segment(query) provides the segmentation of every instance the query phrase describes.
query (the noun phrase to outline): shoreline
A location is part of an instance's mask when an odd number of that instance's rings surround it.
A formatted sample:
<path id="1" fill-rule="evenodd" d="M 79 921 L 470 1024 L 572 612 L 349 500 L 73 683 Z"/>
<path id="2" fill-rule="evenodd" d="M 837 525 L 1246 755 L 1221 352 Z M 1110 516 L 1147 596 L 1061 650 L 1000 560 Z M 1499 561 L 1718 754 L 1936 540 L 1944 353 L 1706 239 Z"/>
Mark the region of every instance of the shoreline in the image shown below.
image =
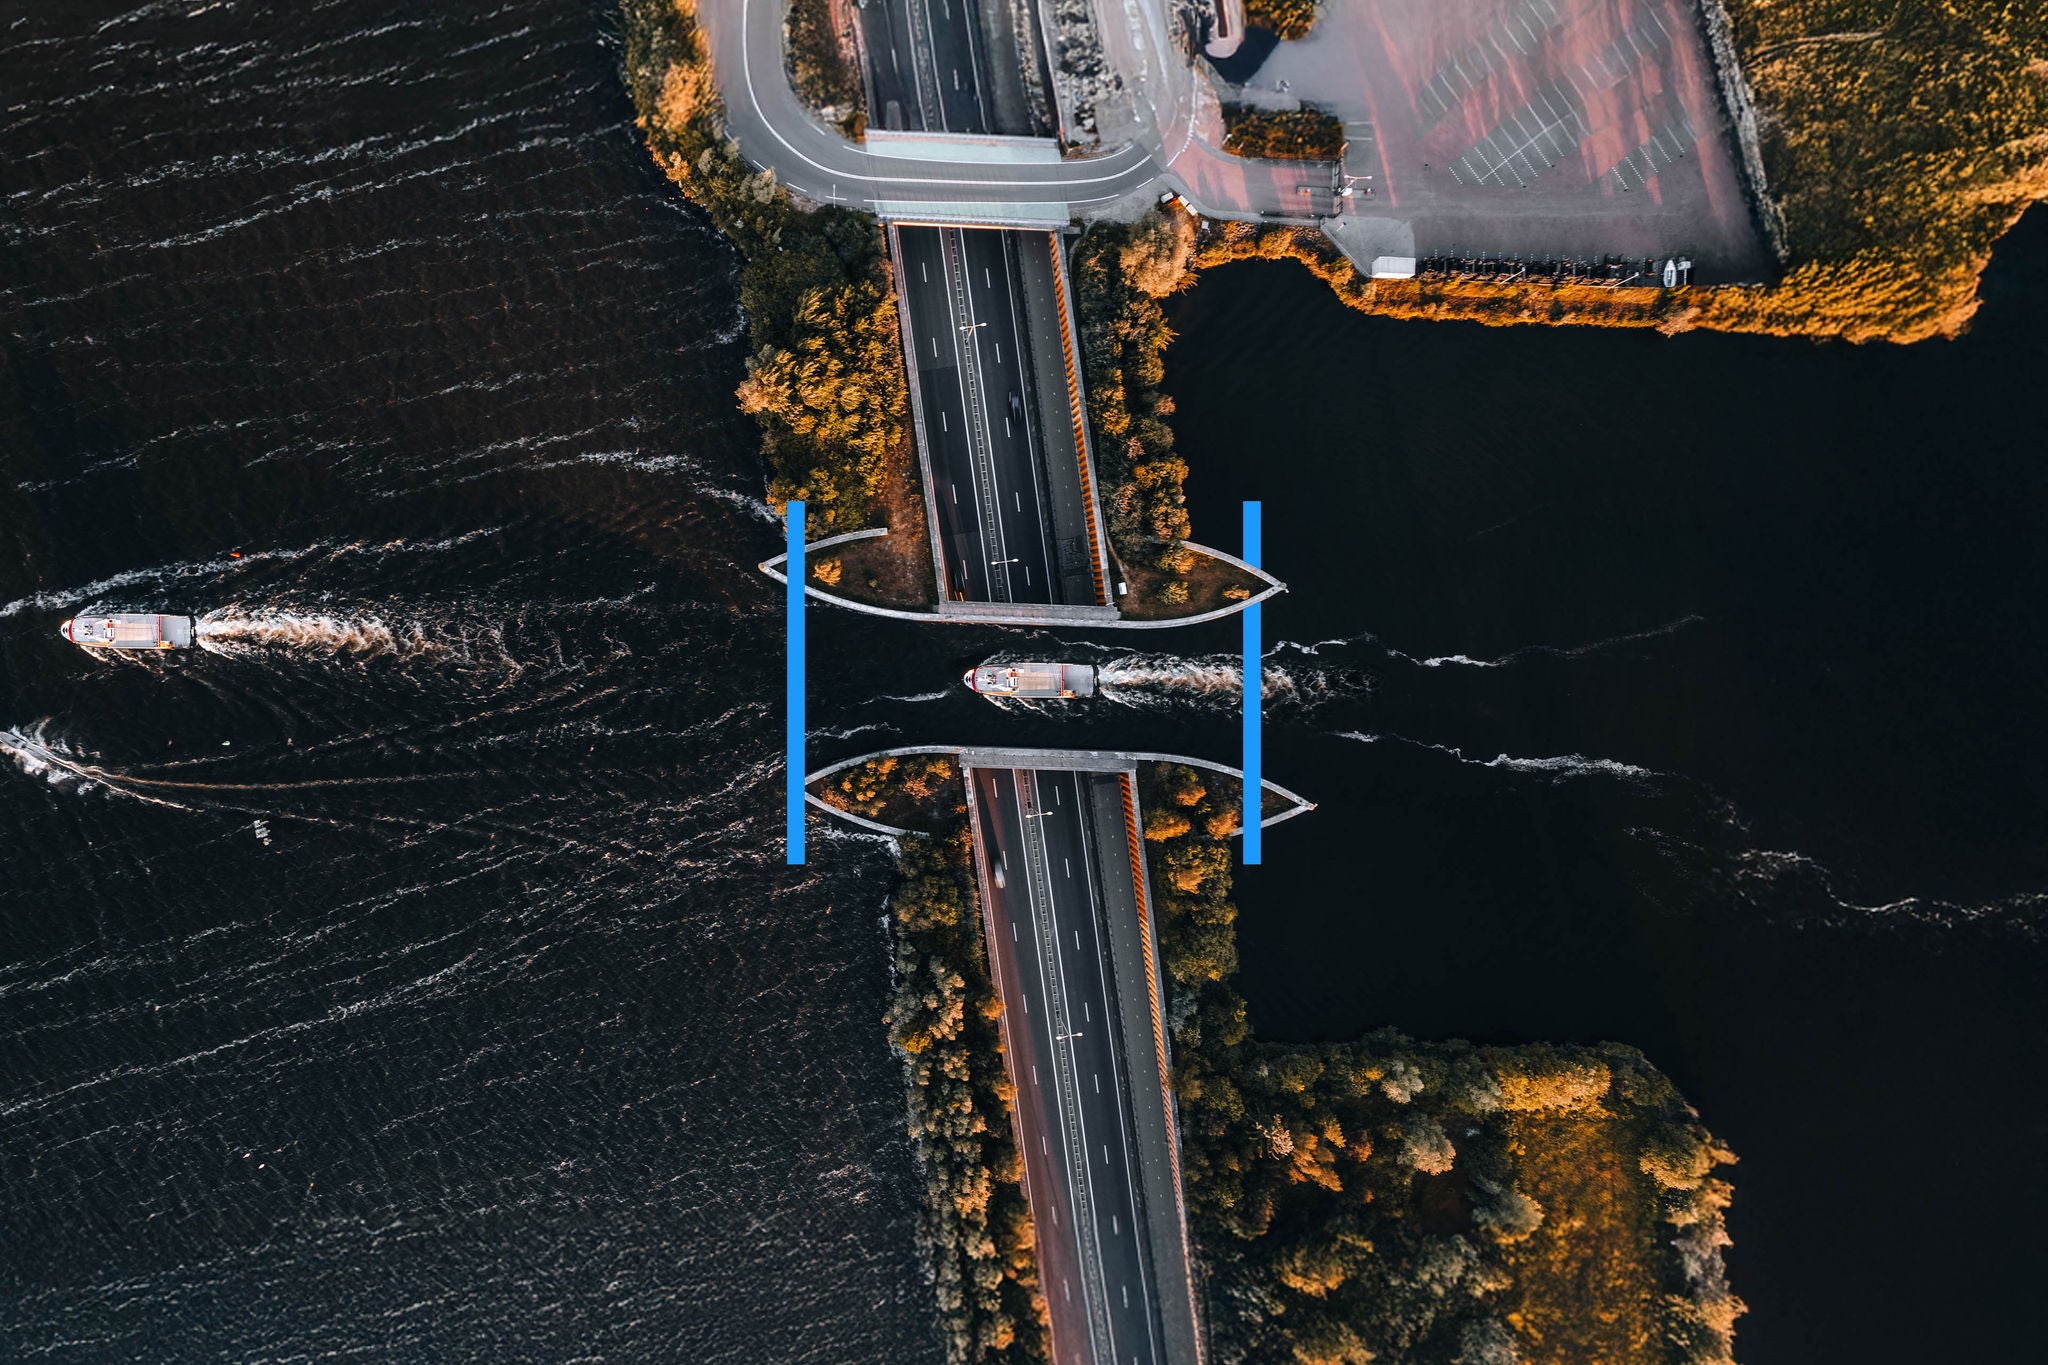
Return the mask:
<path id="1" fill-rule="evenodd" d="M 1251 258 L 1295 260 L 1327 283 L 1348 307 L 1381 316 L 1503 325 L 1578 325 L 1653 328 L 1667 335 L 1694 330 L 1825 340 L 1911 342 L 1961 336 L 1982 304 L 1981 281 L 1994 249 L 2031 205 L 2048 194 L 2048 16 L 2019 16 L 1987 0 L 1965 0 L 1962 13 L 1941 17 L 1907 15 L 1888 0 L 1855 0 L 1814 11 L 1763 0 L 1701 0 L 1700 17 L 1756 224 L 1783 271 L 1774 282 L 1627 291 L 1581 286 L 1505 285 L 1475 280 L 1370 280 L 1315 227 L 1222 222 L 1207 232 L 1200 267 Z"/>
<path id="2" fill-rule="evenodd" d="M 908 619 L 947 619 L 927 550 L 929 499 L 915 450 L 899 298 L 881 225 L 867 212 L 800 200 L 769 171 L 752 171 L 727 136 L 707 43 L 690 0 L 619 0 L 625 29 L 624 78 L 648 152 L 678 189 L 741 254 L 741 300 L 750 352 L 737 404 L 761 426 L 771 508 L 804 497 L 820 539 L 885 528 L 890 534 L 864 546 L 855 589 L 865 584 L 875 601 L 807 582 L 807 593 L 843 606 Z M 1233 613 L 1281 586 L 1270 575 L 1245 573 L 1223 558 L 1190 547 L 1181 483 L 1186 468 L 1171 451 L 1171 398 L 1157 388 L 1167 334 L 1155 297 L 1190 282 L 1184 214 L 1164 220 L 1176 236 L 1162 247 L 1135 228 L 1098 224 L 1082 245 L 1108 258 L 1076 263 L 1075 303 L 1091 428 L 1117 450 L 1103 450 L 1102 484 L 1112 546 L 1142 607 L 1103 624 L 1147 628 L 1197 624 Z M 1125 280 L 1134 259 L 1167 273 L 1136 288 Z M 931 583 L 928 610 L 907 602 L 903 584 Z M 962 612 L 961 618 L 987 621 L 1002 613 Z M 1101 283 L 1092 290 L 1082 287 L 1083 268 Z M 1105 339 L 1140 333 L 1133 345 Z M 1038 624 L 1029 611 L 1017 623 Z"/>

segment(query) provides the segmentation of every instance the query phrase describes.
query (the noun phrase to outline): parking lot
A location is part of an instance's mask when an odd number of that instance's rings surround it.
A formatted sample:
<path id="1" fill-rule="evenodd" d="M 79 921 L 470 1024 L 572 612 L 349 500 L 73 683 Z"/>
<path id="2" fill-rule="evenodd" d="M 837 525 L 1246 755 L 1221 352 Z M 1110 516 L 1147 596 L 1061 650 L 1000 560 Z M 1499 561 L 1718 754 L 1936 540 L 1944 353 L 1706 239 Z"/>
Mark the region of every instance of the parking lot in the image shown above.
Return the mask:
<path id="1" fill-rule="evenodd" d="M 1246 99 L 1269 104 L 1297 99 L 1325 107 L 1345 122 L 1352 146 L 1344 166 L 1358 189 L 1350 202 L 1347 249 L 1369 238 L 1373 249 L 1406 256 L 1452 251 L 1690 254 L 1699 262 L 1700 281 L 1762 278 L 1770 262 L 1749 210 L 1695 0 L 1645 0 L 1621 7 L 1608 0 L 1332 0 L 1306 40 L 1282 44 L 1247 84 Z"/>

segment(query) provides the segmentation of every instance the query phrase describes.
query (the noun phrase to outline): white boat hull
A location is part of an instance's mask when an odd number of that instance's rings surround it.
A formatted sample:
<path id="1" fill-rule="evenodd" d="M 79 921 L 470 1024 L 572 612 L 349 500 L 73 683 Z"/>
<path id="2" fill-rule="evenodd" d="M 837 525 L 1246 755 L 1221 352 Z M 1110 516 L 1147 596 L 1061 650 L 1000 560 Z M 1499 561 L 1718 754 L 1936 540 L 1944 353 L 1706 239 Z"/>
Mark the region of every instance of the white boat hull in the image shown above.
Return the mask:
<path id="1" fill-rule="evenodd" d="M 69 619 L 60 624 L 59 633 L 70 642 L 87 648 L 125 650 L 189 649 L 194 641 L 195 623 L 191 616 L 135 613 L 106 613 Z"/>

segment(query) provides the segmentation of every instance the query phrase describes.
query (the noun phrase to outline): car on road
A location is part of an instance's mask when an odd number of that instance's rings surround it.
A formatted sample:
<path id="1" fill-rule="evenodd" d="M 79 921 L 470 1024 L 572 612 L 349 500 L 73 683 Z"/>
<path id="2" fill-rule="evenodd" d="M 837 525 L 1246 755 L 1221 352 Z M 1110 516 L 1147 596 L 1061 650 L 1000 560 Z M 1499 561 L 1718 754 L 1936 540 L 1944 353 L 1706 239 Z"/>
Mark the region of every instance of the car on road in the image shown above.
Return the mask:
<path id="1" fill-rule="evenodd" d="M 1023 402 L 1020 394 L 1017 390 L 1013 389 L 1008 391 L 1008 402 L 1009 414 L 1013 421 L 1022 422 L 1024 413 Z"/>

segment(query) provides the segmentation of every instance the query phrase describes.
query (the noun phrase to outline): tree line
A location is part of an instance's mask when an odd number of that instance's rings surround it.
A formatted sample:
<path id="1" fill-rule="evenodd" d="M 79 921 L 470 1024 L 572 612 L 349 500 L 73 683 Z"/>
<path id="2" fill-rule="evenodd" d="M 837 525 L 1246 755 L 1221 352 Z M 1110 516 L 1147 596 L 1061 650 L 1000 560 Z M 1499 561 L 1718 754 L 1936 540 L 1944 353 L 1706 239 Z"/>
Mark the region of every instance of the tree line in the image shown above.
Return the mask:
<path id="1" fill-rule="evenodd" d="M 1023 1163 L 1014 1141 L 1011 1111 L 1015 1093 L 1006 1071 L 999 1027 L 1002 1009 L 988 973 L 964 821 L 946 835 L 903 839 L 889 918 L 894 932 L 891 999 L 886 1018 L 891 1044 L 904 1061 L 912 1143 L 926 1183 L 918 1220 L 920 1242 L 936 1293 L 942 1342 L 949 1365 L 1036 1365 L 1046 1359 L 1046 1307 L 1037 1278 L 1035 1233 L 1022 1187 Z"/>
<path id="2" fill-rule="evenodd" d="M 1190 285 L 1195 224 L 1185 213 L 1153 211 L 1136 224 L 1100 224 L 1090 229 L 1075 249 L 1071 263 L 1080 350 L 1108 533 L 1119 559 L 1170 576 L 1157 590 L 1171 606 L 1187 600 L 1186 584 L 1175 581 L 1194 564 L 1194 555 L 1181 544 L 1191 531 L 1183 485 L 1188 467 L 1174 449 L 1174 435 L 1166 420 L 1176 411 L 1172 397 L 1163 390 L 1164 352 L 1174 338 L 1158 300 Z"/>
<path id="3" fill-rule="evenodd" d="M 763 449 L 770 465 L 769 500 L 778 507 L 795 498 L 807 500 L 809 527 L 819 536 L 867 526 L 890 460 L 908 459 L 907 390 L 889 260 L 877 223 L 869 216 L 838 207 L 799 209 L 769 171 L 753 172 L 719 130 L 721 108 L 692 0 L 621 0 L 625 24 L 625 73 L 640 127 L 657 164 L 742 252 L 739 288 L 751 346 L 737 400 L 763 427 Z"/>

